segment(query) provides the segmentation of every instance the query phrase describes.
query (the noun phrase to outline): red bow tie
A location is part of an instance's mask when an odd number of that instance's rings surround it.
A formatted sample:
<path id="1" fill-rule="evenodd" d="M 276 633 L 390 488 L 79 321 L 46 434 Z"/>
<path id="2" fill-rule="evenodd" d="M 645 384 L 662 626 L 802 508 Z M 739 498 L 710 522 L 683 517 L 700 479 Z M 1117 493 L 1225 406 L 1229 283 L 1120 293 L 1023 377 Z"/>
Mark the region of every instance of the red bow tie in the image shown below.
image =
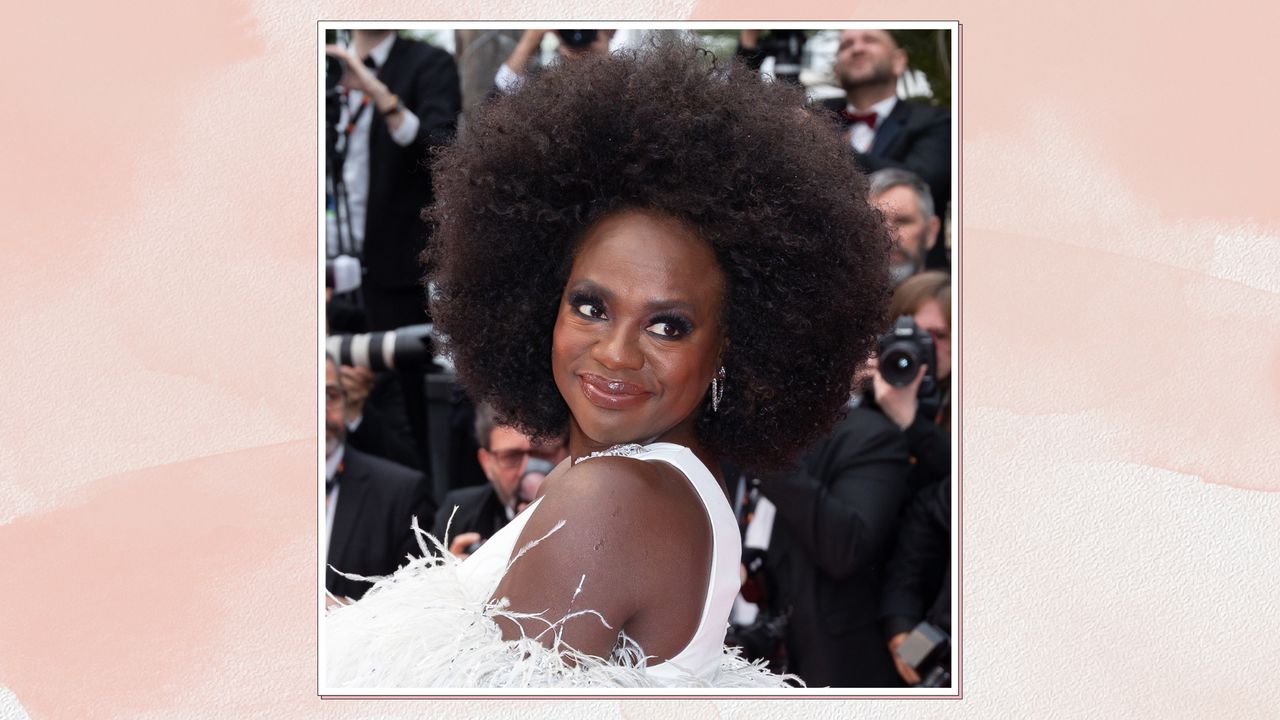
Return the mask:
<path id="1" fill-rule="evenodd" d="M 874 112 L 861 113 L 853 112 L 845 109 L 840 111 L 841 115 L 848 124 L 852 126 L 860 122 L 865 123 L 870 129 L 874 130 L 879 116 Z"/>

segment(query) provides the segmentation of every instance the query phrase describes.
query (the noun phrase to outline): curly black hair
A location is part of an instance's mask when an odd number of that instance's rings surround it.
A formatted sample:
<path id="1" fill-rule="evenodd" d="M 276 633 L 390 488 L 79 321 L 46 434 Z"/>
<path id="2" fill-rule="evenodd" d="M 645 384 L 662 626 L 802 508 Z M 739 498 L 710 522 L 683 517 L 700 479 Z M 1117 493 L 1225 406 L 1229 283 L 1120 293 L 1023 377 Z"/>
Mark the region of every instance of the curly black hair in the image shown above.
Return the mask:
<path id="1" fill-rule="evenodd" d="M 851 378 L 882 328 L 889 294 L 887 266 L 889 239 L 881 216 L 866 200 L 867 184 L 828 112 L 807 108 L 800 88 L 765 81 L 735 60 L 727 63 L 682 41 L 568 61 L 525 81 L 517 91 L 479 108 L 469 119 L 465 136 L 435 159 L 435 203 L 424 214 L 437 227 L 424 257 L 432 283 L 431 312 L 456 364 L 459 379 L 476 400 L 492 403 L 505 420 L 538 437 L 559 434 L 567 427 L 569 412 L 552 379 L 551 342 L 561 297 L 578 240 L 603 216 L 629 207 L 657 211 L 683 220 L 712 246 L 726 280 L 723 323 L 730 341 L 723 357 L 728 386 L 718 412 L 703 412 L 696 427 L 699 439 L 711 453 L 759 469 L 781 466 L 831 428 L 848 398 Z"/>

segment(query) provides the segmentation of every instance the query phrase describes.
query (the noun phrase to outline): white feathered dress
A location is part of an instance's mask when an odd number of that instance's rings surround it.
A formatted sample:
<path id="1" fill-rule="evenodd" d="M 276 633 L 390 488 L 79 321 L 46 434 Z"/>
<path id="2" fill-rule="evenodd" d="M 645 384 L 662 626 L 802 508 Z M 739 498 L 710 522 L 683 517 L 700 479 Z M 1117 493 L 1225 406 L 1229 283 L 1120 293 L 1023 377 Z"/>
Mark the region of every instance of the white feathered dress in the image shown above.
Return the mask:
<path id="1" fill-rule="evenodd" d="M 604 688 L 681 687 L 782 688 L 784 677 L 769 672 L 765 665 L 748 663 L 723 645 L 730 609 L 739 588 L 740 541 L 736 519 L 714 477 L 687 447 L 666 443 L 617 447 L 606 453 L 669 463 L 687 476 L 704 504 L 713 532 L 713 559 L 703 611 L 695 636 L 683 650 L 666 662 L 648 665 L 641 649 L 624 635 L 608 660 L 575 654 L 573 666 L 560 659 L 567 647 L 549 648 L 533 637 L 504 642 L 494 618 L 499 615 L 515 616 L 498 603 L 488 602 L 507 568 L 534 545 L 512 556 L 517 538 L 541 501 L 536 501 L 463 562 L 442 551 L 443 559 L 427 554 L 379 581 L 357 603 L 332 609 L 324 618 L 324 686 L 336 690 L 475 688 Z M 554 637 L 559 623 L 541 617 Z M 439 547 L 440 541 L 420 533 Z"/>

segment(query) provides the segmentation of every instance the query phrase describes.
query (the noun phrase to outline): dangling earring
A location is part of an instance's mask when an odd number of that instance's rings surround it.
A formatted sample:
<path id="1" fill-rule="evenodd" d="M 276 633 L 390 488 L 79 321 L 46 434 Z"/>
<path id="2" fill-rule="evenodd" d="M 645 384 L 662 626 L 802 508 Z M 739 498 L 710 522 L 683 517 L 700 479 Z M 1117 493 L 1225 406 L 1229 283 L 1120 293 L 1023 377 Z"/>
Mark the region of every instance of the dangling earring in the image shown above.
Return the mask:
<path id="1" fill-rule="evenodd" d="M 723 366 L 720 366 L 717 371 L 711 382 L 711 404 L 712 412 L 718 412 L 718 408 L 723 397 L 725 386 L 725 370 Z"/>

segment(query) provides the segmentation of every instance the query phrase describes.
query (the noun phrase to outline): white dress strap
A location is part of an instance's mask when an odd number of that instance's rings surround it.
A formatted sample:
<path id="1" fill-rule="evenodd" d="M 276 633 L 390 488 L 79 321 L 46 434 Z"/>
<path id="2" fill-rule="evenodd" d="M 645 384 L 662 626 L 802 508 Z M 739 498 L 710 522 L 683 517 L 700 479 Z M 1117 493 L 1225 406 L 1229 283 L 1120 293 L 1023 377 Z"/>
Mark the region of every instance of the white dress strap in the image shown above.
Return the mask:
<path id="1" fill-rule="evenodd" d="M 579 462 L 601 456 L 623 456 L 641 460 L 665 462 L 679 470 L 695 489 L 707 515 L 712 532 L 712 555 L 706 595 L 696 631 L 687 645 L 669 660 L 648 667 L 651 674 L 674 679 L 686 674 L 705 678 L 715 672 L 721 660 L 729 615 L 740 584 L 741 541 L 736 518 L 718 482 L 692 451 L 681 445 L 669 443 L 653 443 L 645 446 L 628 445 L 582 458 Z M 459 567 L 459 572 L 481 593 L 493 594 L 516 549 L 516 543 L 524 527 L 540 502 L 539 498 L 485 543 Z"/>
<path id="2" fill-rule="evenodd" d="M 694 453 L 685 446 L 669 443 L 653 443 L 645 446 L 645 452 L 631 456 L 637 459 L 665 462 L 675 467 L 687 478 L 696 491 L 708 516 L 713 542 L 707 590 L 699 623 L 693 636 L 685 648 L 668 660 L 649 667 L 649 672 L 655 676 L 676 678 L 684 673 L 705 679 L 715 674 L 723 655 L 729 614 L 740 587 L 741 540 L 736 518 L 718 481 Z"/>

